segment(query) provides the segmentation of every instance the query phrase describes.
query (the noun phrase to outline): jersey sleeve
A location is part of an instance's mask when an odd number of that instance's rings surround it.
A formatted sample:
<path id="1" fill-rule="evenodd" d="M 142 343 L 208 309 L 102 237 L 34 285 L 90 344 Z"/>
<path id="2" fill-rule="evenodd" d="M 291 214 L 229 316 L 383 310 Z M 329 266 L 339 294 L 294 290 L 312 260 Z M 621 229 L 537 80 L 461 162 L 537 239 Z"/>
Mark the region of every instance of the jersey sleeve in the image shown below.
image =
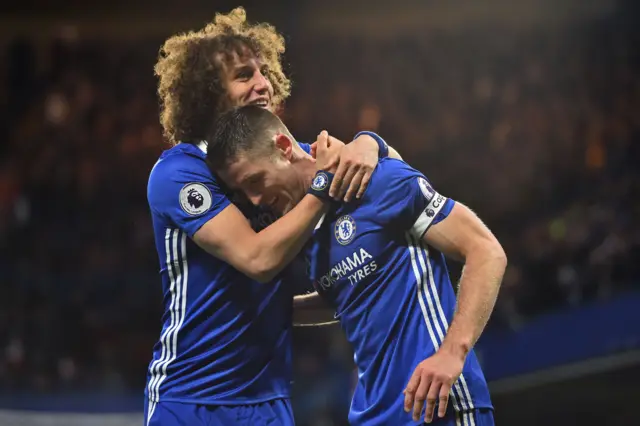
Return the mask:
<path id="1" fill-rule="evenodd" d="M 308 154 L 311 154 L 311 148 L 310 144 L 306 143 L 298 142 L 299 146 Z"/>
<path id="2" fill-rule="evenodd" d="M 385 226 L 390 226 L 408 231 L 418 238 L 422 238 L 429 227 L 445 219 L 451 211 L 454 205 L 454 201 L 438 193 L 425 176 L 402 161 L 390 158 L 381 160 L 372 178 L 372 190 L 368 195 L 368 201 L 376 207 L 378 220 Z"/>
<path id="3" fill-rule="evenodd" d="M 201 158 L 186 156 L 168 157 L 160 161 L 155 165 L 150 176 L 147 194 L 150 207 L 154 213 L 161 215 L 187 233 L 191 237 L 208 221 L 214 217 L 230 204 L 230 201 L 211 173 L 206 164 Z"/>

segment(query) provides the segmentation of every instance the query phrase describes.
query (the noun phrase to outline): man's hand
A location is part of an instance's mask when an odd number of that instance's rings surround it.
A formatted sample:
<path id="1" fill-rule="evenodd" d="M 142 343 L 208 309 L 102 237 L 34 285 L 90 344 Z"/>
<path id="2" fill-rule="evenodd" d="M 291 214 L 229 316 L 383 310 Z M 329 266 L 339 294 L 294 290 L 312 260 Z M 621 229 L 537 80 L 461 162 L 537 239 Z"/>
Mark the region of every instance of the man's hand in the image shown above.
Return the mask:
<path id="1" fill-rule="evenodd" d="M 344 143 L 337 139 L 328 135 L 327 131 L 322 131 L 318 136 L 317 140 L 312 145 L 312 154 L 316 159 L 316 164 L 319 170 L 325 170 L 335 174 L 337 169 L 341 151 L 342 151 L 345 145 Z"/>
<path id="2" fill-rule="evenodd" d="M 436 354 L 422 361 L 416 368 L 404 392 L 405 397 L 404 408 L 406 412 L 410 412 L 413 406 L 413 420 L 418 422 L 426 399 L 427 403 L 425 414 L 425 422 L 429 423 L 432 421 L 436 402 L 439 401 L 438 414 L 440 418 L 445 416 L 449 398 L 449 394 L 453 385 L 461 374 L 465 359 L 447 351 L 439 350 Z"/>
<path id="3" fill-rule="evenodd" d="M 364 193 L 367 187 L 372 174 L 378 162 L 378 144 L 371 136 L 365 135 L 361 135 L 343 148 L 340 154 L 339 163 L 329 194 L 337 200 L 343 198 L 345 202 L 350 201 L 354 195 L 359 199 Z"/>
<path id="4" fill-rule="evenodd" d="M 351 200 L 355 194 L 357 198 L 361 198 L 367 188 L 369 181 L 378 161 L 378 146 L 376 141 L 369 135 L 361 135 L 349 144 L 344 146 L 336 157 L 334 157 L 336 168 L 334 179 L 329 194 L 337 200 L 343 198 L 345 202 Z M 317 149 L 317 141 L 311 145 L 311 155 L 316 157 Z M 338 140 L 329 135 L 329 140 Z"/>

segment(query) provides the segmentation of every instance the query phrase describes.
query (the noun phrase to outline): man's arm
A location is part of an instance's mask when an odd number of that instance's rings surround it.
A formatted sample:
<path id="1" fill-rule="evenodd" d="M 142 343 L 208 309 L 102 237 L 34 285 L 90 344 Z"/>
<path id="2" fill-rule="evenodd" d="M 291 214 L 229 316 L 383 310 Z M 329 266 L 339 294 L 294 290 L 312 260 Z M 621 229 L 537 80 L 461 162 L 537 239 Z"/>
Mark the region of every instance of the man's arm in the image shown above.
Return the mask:
<path id="1" fill-rule="evenodd" d="M 506 255 L 502 247 L 492 233 L 470 209 L 457 202 L 447 218 L 429 228 L 423 238 L 425 242 L 451 258 L 464 262 L 464 267 L 459 286 L 457 307 L 451 324 L 440 350 L 449 352 L 464 359 L 481 334 L 489 318 L 495 304 L 507 263 Z"/>
<path id="2" fill-rule="evenodd" d="M 500 244 L 489 230 L 469 208 L 456 202 L 446 218 L 430 227 L 423 236 L 423 240 L 449 257 L 464 262 L 464 268 L 458 291 L 458 301 L 452 322 L 438 351 L 417 366 L 405 390 L 405 411 L 409 412 L 413 406 L 413 419 L 418 421 L 426 399 L 425 421 L 430 422 L 434 415 L 435 405 L 439 400 L 438 417 L 444 417 L 448 403 L 450 389 L 461 374 L 467 354 L 476 342 L 487 322 L 494 306 L 507 262 L 507 258 Z"/>
<path id="3" fill-rule="evenodd" d="M 293 303 L 293 325 L 299 327 L 304 326 L 321 326 L 330 325 L 338 323 L 336 319 L 333 311 L 320 296 L 317 292 L 308 294 L 295 296 Z"/>
<path id="4" fill-rule="evenodd" d="M 332 186 L 329 194 L 337 200 L 350 201 L 354 196 L 358 199 L 362 197 L 367 187 L 372 174 L 376 166 L 381 153 L 381 148 L 388 152 L 388 157 L 403 160 L 398 152 L 387 144 L 380 136 L 372 132 L 364 132 L 358 134 L 353 141 L 345 146 L 341 152 L 338 166 Z"/>
<path id="5" fill-rule="evenodd" d="M 377 140 L 373 137 L 371 133 L 363 133 L 354 139 L 352 143 L 356 142 L 361 143 L 367 147 L 367 149 L 374 151 L 379 156 L 379 145 Z M 400 160 L 404 160 L 403 159 L 400 154 L 394 148 L 387 144 L 388 153 L 388 157 Z"/>
<path id="6" fill-rule="evenodd" d="M 493 235 L 469 209 L 438 193 L 423 175 L 403 162 L 391 159 L 378 163 L 378 174 L 373 181 L 377 210 L 375 218 L 381 225 L 410 231 L 413 242 L 421 240 L 448 256 L 465 262 L 465 268 L 460 287 L 458 305 L 451 325 L 447 329 L 447 335 L 435 354 L 419 363 L 405 389 L 405 409 L 408 413 L 413 406 L 413 418 L 417 422 L 427 399 L 425 422 L 431 422 L 435 405 L 439 399 L 439 417 L 444 416 L 448 403 L 449 391 L 462 372 L 466 356 L 482 331 L 493 308 L 506 264 L 506 257 L 502 248 Z"/>
<path id="7" fill-rule="evenodd" d="M 325 203 L 313 195 L 307 195 L 297 206 L 284 216 L 263 230 L 257 233 L 252 229 L 248 221 L 236 206 L 231 204 L 202 226 L 194 235 L 193 239 L 202 248 L 211 254 L 228 263 L 244 274 L 260 282 L 267 282 L 277 275 L 297 254 L 311 235 L 315 226 L 325 210 Z"/>

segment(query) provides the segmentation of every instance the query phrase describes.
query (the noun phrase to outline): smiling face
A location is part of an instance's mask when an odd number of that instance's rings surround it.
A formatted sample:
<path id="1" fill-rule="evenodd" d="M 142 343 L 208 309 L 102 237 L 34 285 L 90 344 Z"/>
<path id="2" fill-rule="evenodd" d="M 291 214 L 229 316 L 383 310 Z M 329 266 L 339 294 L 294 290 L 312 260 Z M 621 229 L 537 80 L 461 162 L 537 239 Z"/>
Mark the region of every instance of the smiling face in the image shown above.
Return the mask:
<path id="1" fill-rule="evenodd" d="M 261 59 L 251 52 L 248 48 L 244 48 L 240 54 L 234 52 L 229 59 L 223 62 L 223 68 L 221 78 L 223 84 L 226 88 L 227 94 L 228 108 L 250 105 L 255 105 L 272 111 L 274 108 L 273 100 L 274 90 L 271 82 L 268 76 L 268 67 Z"/>

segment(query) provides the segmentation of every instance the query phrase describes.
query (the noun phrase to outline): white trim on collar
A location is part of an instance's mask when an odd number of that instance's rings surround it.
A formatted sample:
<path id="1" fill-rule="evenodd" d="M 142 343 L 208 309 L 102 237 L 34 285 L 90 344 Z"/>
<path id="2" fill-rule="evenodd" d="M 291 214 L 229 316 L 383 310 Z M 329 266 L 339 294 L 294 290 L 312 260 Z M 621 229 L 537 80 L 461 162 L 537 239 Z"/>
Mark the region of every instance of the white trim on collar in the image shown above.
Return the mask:
<path id="1" fill-rule="evenodd" d="M 206 140 L 205 142 L 204 140 L 196 144 L 196 146 L 202 150 L 206 155 L 207 152 L 207 148 L 208 144 Z"/>

